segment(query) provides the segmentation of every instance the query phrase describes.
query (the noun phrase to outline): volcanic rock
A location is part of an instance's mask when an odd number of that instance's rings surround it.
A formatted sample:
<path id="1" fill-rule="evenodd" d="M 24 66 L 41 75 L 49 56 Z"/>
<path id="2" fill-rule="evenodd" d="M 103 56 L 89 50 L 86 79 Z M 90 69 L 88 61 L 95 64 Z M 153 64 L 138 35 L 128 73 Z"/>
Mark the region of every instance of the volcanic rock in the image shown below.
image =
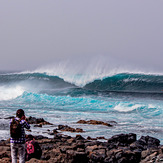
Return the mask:
<path id="1" fill-rule="evenodd" d="M 41 127 L 43 125 L 53 125 L 53 124 L 46 121 L 42 118 L 38 118 L 32 117 L 31 116 L 27 118 L 28 123 L 31 124 L 38 124 L 38 125 L 34 127 Z"/>
<path id="2" fill-rule="evenodd" d="M 106 125 L 104 126 L 112 127 L 113 125 L 102 121 L 92 120 L 87 120 L 89 121 L 84 120 L 80 120 L 76 123 L 86 124 L 99 125 Z"/>

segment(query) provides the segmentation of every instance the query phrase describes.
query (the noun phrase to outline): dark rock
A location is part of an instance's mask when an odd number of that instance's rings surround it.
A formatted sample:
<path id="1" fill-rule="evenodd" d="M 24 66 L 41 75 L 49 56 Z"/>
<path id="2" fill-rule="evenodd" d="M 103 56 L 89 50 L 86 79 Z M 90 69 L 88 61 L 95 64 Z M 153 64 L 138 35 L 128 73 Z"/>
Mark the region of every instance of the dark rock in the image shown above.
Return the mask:
<path id="1" fill-rule="evenodd" d="M 101 144 L 101 142 L 97 141 L 89 141 L 91 142 L 86 142 L 85 145 L 85 147 L 90 146 L 92 146 L 97 145 L 97 146 Z"/>
<path id="2" fill-rule="evenodd" d="M 66 153 L 66 158 L 69 159 L 73 159 L 74 155 L 75 155 L 75 151 L 73 150 L 67 150 Z"/>
<path id="3" fill-rule="evenodd" d="M 85 140 L 85 138 L 84 138 L 80 135 L 76 135 L 75 140 Z"/>
<path id="4" fill-rule="evenodd" d="M 34 127 L 42 127 L 42 124 L 36 124 L 38 125 L 34 125 Z"/>
<path id="5" fill-rule="evenodd" d="M 112 158 L 114 157 L 106 157 L 103 162 L 106 163 L 115 163 L 114 159 Z"/>
<path id="6" fill-rule="evenodd" d="M 71 144 L 76 141 L 72 138 L 71 138 L 67 140 L 67 143 Z"/>
<path id="7" fill-rule="evenodd" d="M 74 146 L 61 146 L 60 150 L 62 153 L 66 153 L 67 150 L 73 150 L 74 148 Z"/>
<path id="8" fill-rule="evenodd" d="M 107 140 L 105 137 L 101 136 L 102 137 L 96 137 L 96 139 L 102 139 Z"/>
<path id="9" fill-rule="evenodd" d="M 92 120 L 87 121 L 85 120 L 80 120 L 76 123 L 86 124 L 99 125 L 105 125 L 106 126 L 111 127 L 114 126 L 110 124 L 102 121 Z"/>
<path id="10" fill-rule="evenodd" d="M 104 155 L 101 155 L 97 153 L 93 152 L 89 155 L 89 158 L 95 162 L 103 162 L 103 161 L 105 157 Z"/>
<path id="11" fill-rule="evenodd" d="M 119 159 L 123 156 L 123 151 L 121 151 L 115 154 L 115 158 L 118 160 Z"/>
<path id="12" fill-rule="evenodd" d="M 47 139 L 49 138 L 41 135 L 37 135 L 39 136 L 35 136 L 33 137 L 37 140 L 42 139 Z"/>
<path id="13" fill-rule="evenodd" d="M 66 125 L 58 125 L 58 130 L 64 131 L 75 132 L 84 132 L 83 129 L 79 128 L 76 128 L 76 129 Z"/>
<path id="14" fill-rule="evenodd" d="M 74 163 L 87 163 L 88 162 L 88 158 L 86 153 L 84 152 L 79 152 L 77 151 L 73 154 L 75 154 L 73 160 Z"/>
<path id="15" fill-rule="evenodd" d="M 153 148 L 151 147 L 155 148 L 159 146 L 160 145 L 160 141 L 158 139 L 148 136 L 142 136 L 140 139 L 130 145 L 131 150 L 132 149 L 136 149 L 145 150 L 148 148 Z"/>
<path id="16" fill-rule="evenodd" d="M 48 134 L 50 135 L 54 135 L 58 134 L 58 132 L 55 128 L 51 133 L 49 129 Z"/>
<path id="17" fill-rule="evenodd" d="M 30 124 L 34 124 L 47 125 L 53 125 L 53 124 L 46 121 L 42 118 L 36 118 L 31 116 L 27 118 L 28 123 Z"/>
<path id="18" fill-rule="evenodd" d="M 56 134 L 55 136 L 54 134 L 54 139 L 59 139 L 59 141 L 62 137 L 62 135 L 60 134 Z"/>
<path id="19" fill-rule="evenodd" d="M 83 148 L 77 148 L 77 152 L 85 152 L 85 149 Z"/>
<path id="20" fill-rule="evenodd" d="M 84 148 L 85 146 L 85 144 L 84 143 L 79 141 L 79 142 L 76 143 L 76 148 Z"/>
<path id="21" fill-rule="evenodd" d="M 5 119 L 10 119 L 15 118 L 15 116 L 12 116 L 4 118 Z"/>
<path id="22" fill-rule="evenodd" d="M 62 136 L 66 139 L 71 139 L 72 137 L 68 135 L 64 135 Z"/>
<path id="23" fill-rule="evenodd" d="M 127 146 L 136 141 L 136 134 L 131 133 L 129 134 L 122 134 L 116 135 L 112 137 L 109 139 L 108 138 L 108 143 L 109 143 L 111 148 L 113 148 L 119 146 Z"/>
<path id="24" fill-rule="evenodd" d="M 86 153 L 89 154 L 94 150 L 99 148 L 97 147 L 99 146 L 95 145 L 93 146 L 87 146 L 85 149 Z"/>
<path id="25" fill-rule="evenodd" d="M 123 157 L 121 158 L 116 162 L 119 163 L 128 163 L 130 162 L 126 159 L 128 158 Z M 130 163 L 132 163 L 131 161 Z"/>
<path id="26" fill-rule="evenodd" d="M 89 136 L 86 138 L 89 140 L 97 140 L 97 138 L 92 138 Z"/>

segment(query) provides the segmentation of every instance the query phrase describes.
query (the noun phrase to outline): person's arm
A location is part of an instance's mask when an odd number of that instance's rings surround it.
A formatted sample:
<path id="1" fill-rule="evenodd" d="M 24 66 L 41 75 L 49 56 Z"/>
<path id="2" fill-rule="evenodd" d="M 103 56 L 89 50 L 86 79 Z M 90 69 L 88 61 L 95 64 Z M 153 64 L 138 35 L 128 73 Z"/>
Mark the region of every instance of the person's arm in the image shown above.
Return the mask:
<path id="1" fill-rule="evenodd" d="M 24 120 L 24 126 L 26 129 L 30 129 L 30 126 L 27 121 Z"/>
<path id="2" fill-rule="evenodd" d="M 24 115 L 21 119 L 23 122 L 23 127 L 27 129 L 30 129 L 30 126 L 26 120 L 26 117 Z"/>

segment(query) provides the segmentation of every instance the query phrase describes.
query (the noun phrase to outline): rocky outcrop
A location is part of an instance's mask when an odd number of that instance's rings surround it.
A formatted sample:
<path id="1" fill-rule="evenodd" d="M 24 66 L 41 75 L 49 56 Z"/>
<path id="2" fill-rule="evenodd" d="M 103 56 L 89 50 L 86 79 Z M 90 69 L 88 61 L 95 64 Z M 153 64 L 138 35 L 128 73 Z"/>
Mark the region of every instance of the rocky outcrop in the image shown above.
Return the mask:
<path id="1" fill-rule="evenodd" d="M 28 123 L 31 124 L 36 124 L 35 127 L 42 127 L 42 125 L 53 125 L 53 124 L 46 121 L 42 118 L 36 118 L 31 116 L 27 118 Z"/>
<path id="2" fill-rule="evenodd" d="M 84 138 L 80 135 L 76 135 L 76 137 L 66 136 L 68 135 L 55 134 L 54 137 L 50 139 L 46 137 L 40 136 L 35 136 L 35 138 L 41 147 L 42 151 L 42 156 L 40 160 L 33 158 L 26 163 L 38 162 L 39 163 L 56 163 L 60 162 L 73 163 L 93 163 L 97 162 L 102 163 L 139 163 L 154 162 L 158 163 L 163 161 L 163 146 L 160 146 L 160 143 L 158 139 L 148 136 L 142 136 L 138 141 L 136 138 L 136 134 L 131 133 L 129 134 L 122 134 L 116 135 L 112 137 L 106 142 L 102 142 L 95 140 L 89 140 Z M 10 155 L 10 150 L 9 141 L 0 141 L 0 162 L 11 162 Z"/>
<path id="3" fill-rule="evenodd" d="M 58 125 L 58 130 L 64 131 L 75 132 L 84 132 L 83 129 L 79 128 L 76 128 L 76 129 L 66 125 Z"/>
<path id="4" fill-rule="evenodd" d="M 42 136 L 43 135 L 34 136 L 35 139 L 39 144 L 42 150 L 42 156 L 40 160 L 33 158 L 26 162 L 29 163 L 56 163 L 60 162 L 69 163 L 140 163 L 149 163 L 147 162 L 158 163 L 163 162 L 163 146 L 160 145 L 160 141 L 158 139 L 148 136 L 142 136 L 138 141 L 136 134 L 132 133 L 115 135 L 108 139 L 101 137 L 92 138 L 88 136 L 86 139 L 80 135 L 76 135 L 76 137 L 67 136 L 60 133 L 57 131 L 81 132 L 85 132 L 79 128 L 73 128 L 69 126 L 65 125 L 58 125 L 58 127 L 51 132 L 49 129 L 48 133 L 51 135 L 54 135 L 54 138 L 50 138 Z M 0 141 L 0 162 L 4 162 L 7 163 L 11 162 L 11 158 L 10 145 L 9 140 L 4 141 Z M 29 117 L 27 121 L 31 124 L 35 124 L 37 128 L 38 127 L 42 127 L 42 125 L 54 125 L 41 118 Z M 90 124 L 97 125 L 113 126 L 117 122 L 106 123 L 106 122 L 91 120 L 87 121 L 81 120 L 76 123 Z M 97 141 L 100 139 L 106 140 L 106 142 Z"/>
<path id="5" fill-rule="evenodd" d="M 85 121 L 87 120 L 80 120 L 76 123 L 86 124 L 99 125 L 104 125 L 110 127 L 112 127 L 114 123 L 115 125 L 116 123 L 117 122 L 113 122 L 113 121 L 109 123 L 103 122 L 104 121 L 91 120 Z"/>

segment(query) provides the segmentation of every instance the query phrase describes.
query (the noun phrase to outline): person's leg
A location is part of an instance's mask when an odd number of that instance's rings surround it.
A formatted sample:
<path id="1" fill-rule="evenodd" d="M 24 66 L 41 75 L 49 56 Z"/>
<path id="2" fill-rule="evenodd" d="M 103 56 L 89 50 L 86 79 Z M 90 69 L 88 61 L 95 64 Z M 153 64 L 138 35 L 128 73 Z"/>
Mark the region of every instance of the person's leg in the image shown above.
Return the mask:
<path id="1" fill-rule="evenodd" d="M 25 163 L 25 144 L 19 144 L 18 153 L 19 151 L 19 163 Z"/>
<path id="2" fill-rule="evenodd" d="M 17 163 L 17 153 L 18 151 L 17 144 L 12 143 L 10 144 L 11 146 L 11 151 L 12 163 Z"/>

